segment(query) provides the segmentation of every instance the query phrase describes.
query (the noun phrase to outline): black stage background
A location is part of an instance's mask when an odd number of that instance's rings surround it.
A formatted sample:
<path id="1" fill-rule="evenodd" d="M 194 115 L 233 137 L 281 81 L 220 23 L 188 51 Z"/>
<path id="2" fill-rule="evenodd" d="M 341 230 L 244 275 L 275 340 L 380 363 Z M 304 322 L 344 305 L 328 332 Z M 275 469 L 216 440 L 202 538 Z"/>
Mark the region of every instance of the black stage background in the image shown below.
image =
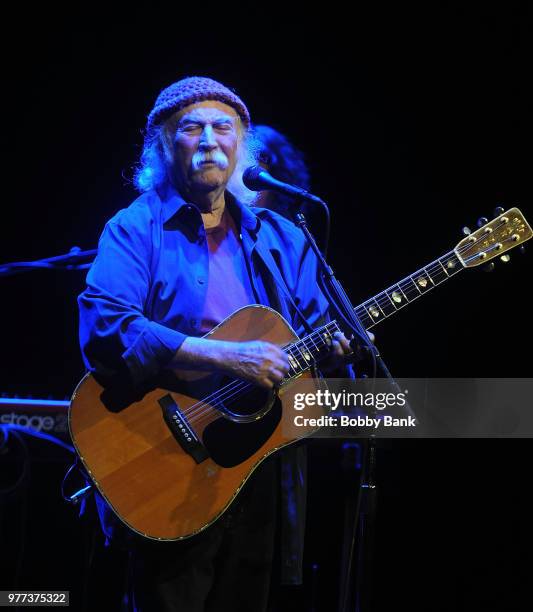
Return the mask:
<path id="1" fill-rule="evenodd" d="M 478 216 L 491 217 L 494 206 L 519 205 L 531 223 L 533 196 L 531 184 L 531 66 L 528 45 L 532 32 L 527 9 L 507 3 L 504 8 L 462 8 L 431 2 L 431 8 L 355 11 L 311 9 L 287 26 L 276 11 L 230 5 L 173 13 L 147 8 L 121 15 L 22 12 L 6 21 L 4 34 L 15 33 L 14 39 L 3 38 L 4 168 L 0 261 L 29 260 L 67 252 L 71 247 L 94 248 L 105 220 L 136 197 L 129 178 L 141 145 L 145 118 L 160 88 L 186 75 L 209 75 L 235 88 L 248 105 L 254 122 L 275 125 L 305 152 L 312 173 L 313 191 L 329 202 L 333 216 L 330 261 L 356 304 L 455 246 L 463 224 L 474 228 Z M 398 441 L 381 444 L 378 469 L 380 490 L 375 572 L 376 610 L 387 609 L 387 604 L 430 610 L 524 609 L 526 577 L 531 575 L 530 440 L 460 440 Z M 491 274 L 470 270 L 377 328 L 377 342 L 393 374 L 408 377 L 507 377 L 531 375 L 531 309 L 526 287 L 531 281 L 531 252 L 514 255 Z M 1 392 L 39 397 L 67 397 L 84 371 L 78 350 L 76 297 L 84 287 L 84 272 L 38 271 L 1 280 L 2 310 Z M 26 518 L 15 500 L 0 517 L 7 540 L 4 577 L 13 575 L 16 552 L 22 554 L 19 588 L 66 588 L 79 607 L 86 529 L 79 528 L 74 512 L 59 500 L 59 482 L 65 466 L 60 462 L 35 463 Z M 324 610 L 335 610 L 342 515 L 339 446 L 316 441 L 311 448 L 310 512 L 305 586 L 280 595 L 293 610 Z M 96 556 L 108 570 L 95 569 L 102 593 L 111 591 L 109 575 L 118 562 L 98 548 Z M 23 520 L 28 528 L 23 552 L 14 530 Z"/>

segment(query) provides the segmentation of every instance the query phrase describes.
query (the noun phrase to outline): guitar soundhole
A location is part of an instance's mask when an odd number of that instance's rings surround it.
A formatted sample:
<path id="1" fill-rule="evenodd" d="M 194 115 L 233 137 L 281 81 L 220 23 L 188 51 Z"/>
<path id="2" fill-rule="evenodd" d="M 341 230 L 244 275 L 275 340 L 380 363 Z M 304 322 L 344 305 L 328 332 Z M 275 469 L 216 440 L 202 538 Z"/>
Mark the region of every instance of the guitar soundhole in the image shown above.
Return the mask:
<path id="1" fill-rule="evenodd" d="M 216 406 L 220 411 L 225 412 L 230 419 L 249 418 L 259 417 L 263 412 L 269 408 L 273 398 L 273 392 L 243 381 L 242 382 L 235 379 L 224 378 L 219 384 L 221 389 L 226 388 L 226 382 L 230 390 L 226 391 L 222 391 L 217 394 L 217 399 Z M 232 388 L 236 383 L 237 387 L 233 390 Z"/>
<path id="2" fill-rule="evenodd" d="M 281 403 L 277 395 L 270 410 L 260 418 L 248 423 L 239 423 L 223 418 L 218 419 L 206 427 L 203 434 L 203 442 L 213 460 L 221 466 L 227 468 L 235 466 L 243 462 L 256 452 L 270 437 L 276 428 L 281 418 Z M 250 414 L 256 413 L 259 404 L 252 402 L 242 402 L 241 407 L 237 406 L 232 404 L 227 406 L 229 410 L 243 414 L 246 405 L 254 405 L 253 412 L 250 408 Z"/>

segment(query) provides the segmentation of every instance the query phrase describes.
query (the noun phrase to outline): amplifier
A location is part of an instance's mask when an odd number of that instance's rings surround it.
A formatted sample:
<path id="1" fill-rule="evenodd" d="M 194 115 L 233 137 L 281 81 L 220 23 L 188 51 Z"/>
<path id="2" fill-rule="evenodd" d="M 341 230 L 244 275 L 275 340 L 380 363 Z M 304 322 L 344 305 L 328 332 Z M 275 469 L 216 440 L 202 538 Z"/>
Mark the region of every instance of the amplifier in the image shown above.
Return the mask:
<path id="1" fill-rule="evenodd" d="M 0 426 L 9 424 L 32 428 L 37 431 L 54 436 L 70 444 L 71 440 L 68 429 L 68 420 L 67 415 L 70 402 L 65 400 L 24 399 L 20 398 L 9 398 L 1 397 L 0 402 Z"/>

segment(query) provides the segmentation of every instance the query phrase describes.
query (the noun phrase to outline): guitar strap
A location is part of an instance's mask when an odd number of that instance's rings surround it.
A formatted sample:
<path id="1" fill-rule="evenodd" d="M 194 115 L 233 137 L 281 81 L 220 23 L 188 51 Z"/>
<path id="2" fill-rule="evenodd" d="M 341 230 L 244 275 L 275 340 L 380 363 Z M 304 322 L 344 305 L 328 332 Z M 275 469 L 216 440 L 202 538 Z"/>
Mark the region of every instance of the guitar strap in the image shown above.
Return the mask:
<path id="1" fill-rule="evenodd" d="M 273 257 L 269 249 L 264 247 L 258 239 L 255 248 L 256 251 L 263 261 L 278 287 L 288 300 L 301 320 L 304 328 L 309 335 L 314 331 L 309 324 L 301 311 L 296 304 L 285 282 Z"/>

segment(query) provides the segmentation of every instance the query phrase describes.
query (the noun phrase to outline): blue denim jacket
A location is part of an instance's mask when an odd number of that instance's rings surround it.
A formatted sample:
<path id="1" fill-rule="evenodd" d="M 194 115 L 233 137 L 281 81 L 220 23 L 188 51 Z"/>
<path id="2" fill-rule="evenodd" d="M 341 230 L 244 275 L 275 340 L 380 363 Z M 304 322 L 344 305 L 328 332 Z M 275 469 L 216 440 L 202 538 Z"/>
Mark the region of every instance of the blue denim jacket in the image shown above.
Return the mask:
<path id="1" fill-rule="evenodd" d="M 127 208 L 120 211 L 107 223 L 99 242 L 98 254 L 87 276 L 87 287 L 79 297 L 80 323 L 80 340 L 84 361 L 89 370 L 102 376 L 111 375 L 126 368 L 135 384 L 141 382 L 166 366 L 187 336 L 199 336 L 200 317 L 204 310 L 208 277 L 208 250 L 204 227 L 199 210 L 186 202 L 171 188 L 144 193 Z M 246 207 L 227 194 L 226 201 L 239 232 L 257 303 L 271 306 L 286 318 L 299 336 L 304 332 L 304 327 L 291 302 L 278 287 L 258 251 L 269 250 L 296 305 L 311 327 L 317 326 L 326 319 L 328 305 L 317 283 L 317 260 L 300 230 L 285 218 L 270 210 Z M 305 449 L 289 447 L 282 452 L 282 497 L 284 508 L 282 531 L 287 536 L 282 546 L 282 577 L 285 582 L 301 582 L 303 539 L 305 520 Z M 101 497 L 97 495 L 98 508 L 105 534 L 112 537 L 114 516 Z"/>

